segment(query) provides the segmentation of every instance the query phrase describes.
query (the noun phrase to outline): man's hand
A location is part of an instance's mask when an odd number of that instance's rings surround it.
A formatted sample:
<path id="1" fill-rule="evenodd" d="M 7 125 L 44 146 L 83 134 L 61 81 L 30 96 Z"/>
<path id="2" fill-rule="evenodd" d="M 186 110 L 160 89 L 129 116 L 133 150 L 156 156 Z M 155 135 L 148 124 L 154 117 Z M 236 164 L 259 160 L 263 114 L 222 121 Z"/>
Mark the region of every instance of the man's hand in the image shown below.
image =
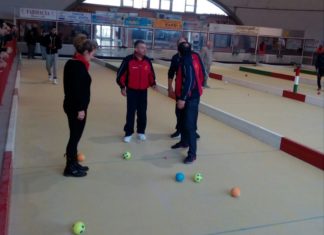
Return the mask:
<path id="1" fill-rule="evenodd" d="M 123 88 L 122 90 L 121 88 L 121 92 L 122 96 L 126 97 L 127 96 L 126 89 L 127 88 Z"/>
<path id="2" fill-rule="evenodd" d="M 175 92 L 173 88 L 171 87 L 169 87 L 168 90 L 168 96 L 171 98 L 175 98 Z"/>
<path id="3" fill-rule="evenodd" d="M 181 110 L 182 109 L 185 107 L 185 101 L 181 100 L 178 100 L 177 103 L 177 108 Z"/>
<path id="4" fill-rule="evenodd" d="M 78 117 L 77 117 L 80 121 L 84 120 L 85 116 L 85 111 L 79 111 L 78 113 Z"/>

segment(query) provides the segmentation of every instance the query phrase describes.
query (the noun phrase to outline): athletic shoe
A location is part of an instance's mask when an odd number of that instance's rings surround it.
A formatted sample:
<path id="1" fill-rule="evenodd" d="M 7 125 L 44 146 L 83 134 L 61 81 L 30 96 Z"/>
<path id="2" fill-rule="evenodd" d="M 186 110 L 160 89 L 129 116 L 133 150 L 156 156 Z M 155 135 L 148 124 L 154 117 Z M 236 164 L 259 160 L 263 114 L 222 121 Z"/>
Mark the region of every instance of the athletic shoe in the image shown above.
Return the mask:
<path id="1" fill-rule="evenodd" d="M 146 138 L 145 134 L 138 134 L 137 136 L 139 140 L 144 141 L 146 140 Z"/>
<path id="2" fill-rule="evenodd" d="M 171 145 L 171 149 L 186 148 L 190 147 L 189 146 L 188 144 L 184 144 L 180 142 L 178 142 L 178 143 L 172 146 Z"/>
<path id="3" fill-rule="evenodd" d="M 51 82 L 53 82 L 53 79 L 51 74 L 48 75 L 48 80 Z"/>
<path id="4" fill-rule="evenodd" d="M 129 136 L 125 136 L 123 140 L 125 143 L 130 143 L 131 139 L 132 141 L 132 136 L 131 135 Z"/>
<path id="5" fill-rule="evenodd" d="M 56 85 L 58 84 L 58 82 L 57 78 L 54 78 L 53 80 L 53 84 Z"/>
<path id="6" fill-rule="evenodd" d="M 175 132 L 169 136 L 172 138 L 180 138 L 181 137 L 181 133 L 178 131 Z"/>
<path id="7" fill-rule="evenodd" d="M 183 162 L 185 164 L 191 164 L 196 160 L 196 156 L 189 156 L 185 158 Z"/>

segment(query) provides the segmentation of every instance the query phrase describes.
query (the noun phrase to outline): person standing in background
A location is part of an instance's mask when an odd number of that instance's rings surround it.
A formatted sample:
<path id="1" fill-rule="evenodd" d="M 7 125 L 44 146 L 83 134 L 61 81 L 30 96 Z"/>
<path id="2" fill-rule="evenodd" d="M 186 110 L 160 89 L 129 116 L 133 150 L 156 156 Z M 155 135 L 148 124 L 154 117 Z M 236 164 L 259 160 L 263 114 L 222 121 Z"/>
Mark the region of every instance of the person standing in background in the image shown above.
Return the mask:
<path id="1" fill-rule="evenodd" d="M 37 34 L 37 29 L 33 27 L 34 28 L 31 28 L 26 32 L 25 39 L 27 45 L 28 53 L 28 59 L 35 59 L 34 54 L 35 54 L 35 50 L 38 37 Z"/>
<path id="2" fill-rule="evenodd" d="M 46 60 L 46 51 L 45 38 L 48 33 L 43 29 L 41 34 L 39 38 L 40 47 L 41 55 L 43 60 Z"/>
<path id="3" fill-rule="evenodd" d="M 266 45 L 264 41 L 262 41 L 259 46 L 258 51 L 258 59 L 257 63 L 260 62 L 264 62 L 264 58 L 266 51 Z"/>
<path id="4" fill-rule="evenodd" d="M 61 39 L 57 34 L 57 32 L 56 27 L 53 27 L 48 35 L 45 36 L 44 41 L 44 45 L 46 48 L 46 68 L 48 73 L 48 77 L 49 81 L 53 82 L 53 84 L 58 84 L 57 77 L 57 66 L 58 54 L 58 50 L 62 48 L 62 43 Z"/>
<path id="5" fill-rule="evenodd" d="M 207 83 L 209 77 L 210 71 L 211 66 L 213 61 L 213 46 L 211 41 L 207 41 L 206 44 L 206 46 L 202 48 L 200 55 L 203 63 L 204 64 L 205 72 L 206 70 L 205 78 L 203 86 L 205 88 L 210 88 Z"/>
<path id="6" fill-rule="evenodd" d="M 168 93 L 169 97 L 173 98 L 177 98 L 175 96 L 175 92 L 172 85 L 175 74 L 176 75 L 179 65 L 180 60 L 180 56 L 178 52 L 172 57 L 170 66 L 168 72 Z M 180 138 L 181 133 L 180 129 L 180 125 L 179 116 L 180 110 L 178 110 L 177 105 L 175 105 L 176 123 L 176 131 L 169 137 L 174 138 Z M 182 37 L 177 41 L 177 48 L 181 42 L 187 42 L 186 38 Z"/>
<path id="7" fill-rule="evenodd" d="M 318 91 L 320 91 L 322 87 L 321 84 L 321 79 L 323 75 L 324 77 L 324 49 L 323 45 L 320 45 L 316 51 L 316 55 L 315 66 L 317 74 L 317 81 Z"/>

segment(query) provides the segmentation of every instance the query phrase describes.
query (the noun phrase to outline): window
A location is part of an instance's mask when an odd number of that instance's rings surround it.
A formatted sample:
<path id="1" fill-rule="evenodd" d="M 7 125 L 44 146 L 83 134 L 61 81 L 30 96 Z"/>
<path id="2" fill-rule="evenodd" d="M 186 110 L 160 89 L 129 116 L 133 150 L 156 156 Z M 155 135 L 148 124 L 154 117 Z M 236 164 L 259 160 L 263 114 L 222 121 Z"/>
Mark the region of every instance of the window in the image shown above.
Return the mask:
<path id="1" fill-rule="evenodd" d="M 91 4 L 101 5 L 116 6 L 121 6 L 121 0 L 86 0 L 82 3 Z"/>
<path id="2" fill-rule="evenodd" d="M 150 8 L 153 9 L 159 9 L 160 7 L 160 0 L 150 0 Z"/>
<path id="3" fill-rule="evenodd" d="M 186 0 L 186 6 L 185 11 L 188 12 L 194 12 L 195 4 L 195 0 Z"/>
<path id="4" fill-rule="evenodd" d="M 125 45 L 126 46 L 132 49 L 136 40 L 142 40 L 146 43 L 147 47 L 147 48 L 151 49 L 152 47 L 152 30 L 147 29 L 131 28 L 127 28 L 126 38 Z"/>
<path id="5" fill-rule="evenodd" d="M 185 10 L 185 8 L 186 0 L 173 0 L 173 2 L 172 11 L 177 12 L 184 12 Z"/>
<path id="6" fill-rule="evenodd" d="M 223 15 L 227 16 L 227 15 L 223 10 L 213 3 L 207 0 L 201 0 L 197 1 L 197 6 L 196 13 L 199 14 L 212 14 Z"/>
<path id="7" fill-rule="evenodd" d="M 181 32 L 179 31 L 161 30 L 155 30 L 154 33 L 155 38 L 154 43 L 155 43 L 154 48 L 157 49 L 170 49 L 174 50 L 178 48 L 177 47 L 176 43 L 169 43 L 172 42 L 176 42 L 180 37 L 181 36 Z"/>
<path id="8" fill-rule="evenodd" d="M 170 10 L 170 6 L 171 4 L 170 0 L 161 0 L 161 8 L 159 9 L 164 10 Z"/>
<path id="9" fill-rule="evenodd" d="M 148 6 L 148 0 L 134 0 L 134 8 L 141 8 L 139 9 L 143 8 L 147 8 Z"/>
<path id="10" fill-rule="evenodd" d="M 133 5 L 134 1 L 132 0 L 123 0 L 123 6 L 128 7 L 133 7 Z"/>

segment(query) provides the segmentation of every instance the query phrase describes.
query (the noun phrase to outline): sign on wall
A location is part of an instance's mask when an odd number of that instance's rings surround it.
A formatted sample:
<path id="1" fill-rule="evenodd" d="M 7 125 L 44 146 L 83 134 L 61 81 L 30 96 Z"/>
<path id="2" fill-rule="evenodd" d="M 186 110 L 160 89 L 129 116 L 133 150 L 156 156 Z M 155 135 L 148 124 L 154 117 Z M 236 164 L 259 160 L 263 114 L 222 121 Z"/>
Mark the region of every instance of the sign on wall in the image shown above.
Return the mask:
<path id="1" fill-rule="evenodd" d="M 90 13 L 76 12 L 58 11 L 57 12 L 57 20 L 66 22 L 75 23 L 80 23 L 91 24 L 91 15 Z"/>
<path id="2" fill-rule="evenodd" d="M 175 30 L 182 30 L 182 22 L 183 21 L 173 20 L 158 19 L 154 21 L 154 28 L 166 29 Z"/>
<path id="3" fill-rule="evenodd" d="M 56 20 L 56 11 L 54 10 L 41 9 L 25 8 L 20 8 L 19 15 L 20 18 L 35 19 L 55 20 Z"/>
<path id="4" fill-rule="evenodd" d="M 92 14 L 92 22 L 96 24 L 108 24 L 123 25 L 125 18 L 129 17 L 129 13 L 116 13 L 100 11 L 96 11 L 98 12 Z"/>
<path id="5" fill-rule="evenodd" d="M 138 17 L 127 17 L 124 21 L 124 25 L 127 26 L 135 26 L 148 27 L 152 27 L 152 20 L 148 18 Z"/>

